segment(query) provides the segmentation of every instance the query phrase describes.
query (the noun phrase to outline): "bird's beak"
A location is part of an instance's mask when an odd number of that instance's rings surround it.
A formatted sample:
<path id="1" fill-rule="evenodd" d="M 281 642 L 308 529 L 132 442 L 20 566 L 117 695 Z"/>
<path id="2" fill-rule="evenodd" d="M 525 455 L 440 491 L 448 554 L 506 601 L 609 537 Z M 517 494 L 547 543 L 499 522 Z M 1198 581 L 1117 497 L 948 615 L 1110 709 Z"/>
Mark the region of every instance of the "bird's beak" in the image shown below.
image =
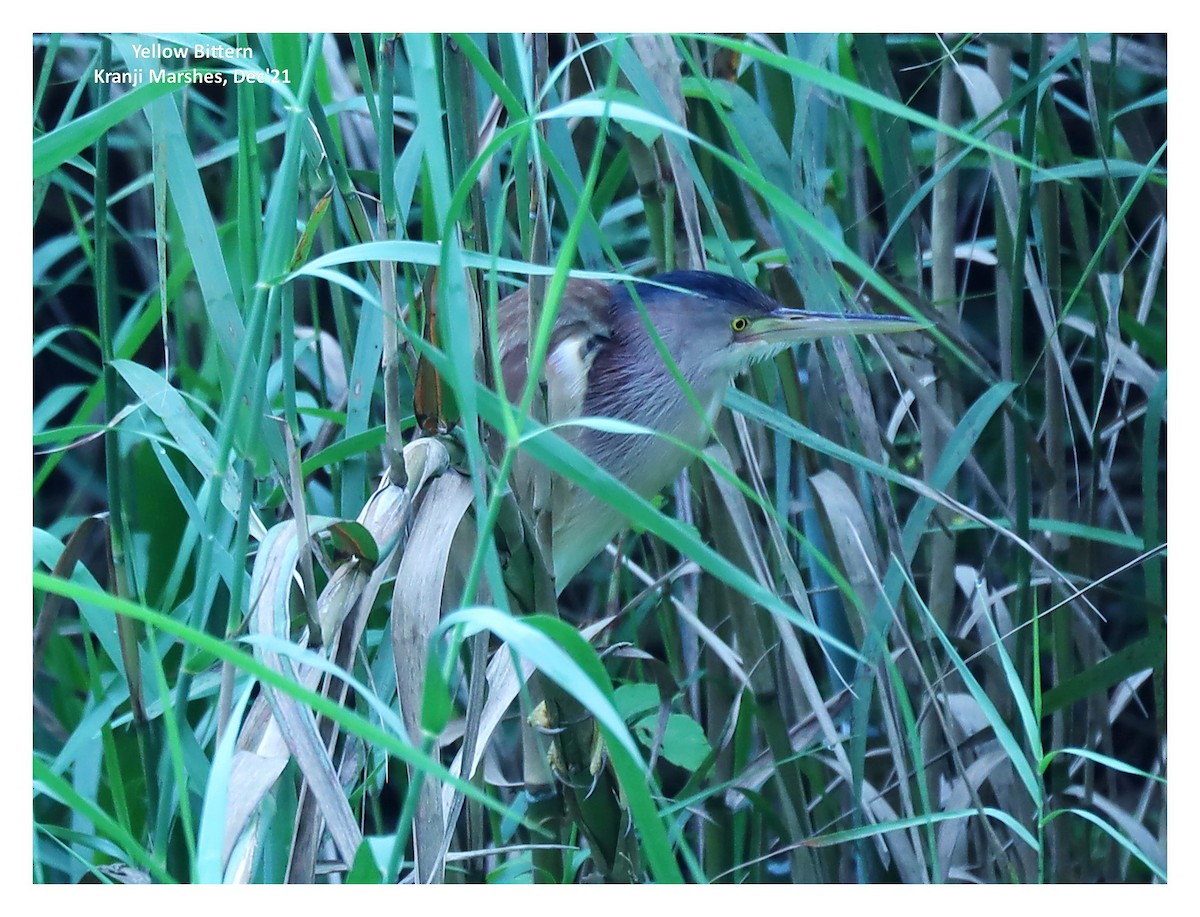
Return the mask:
<path id="1" fill-rule="evenodd" d="M 854 335 L 908 332 L 927 327 L 927 323 L 905 316 L 879 315 L 856 313 L 824 313 L 778 307 L 768 315 L 753 319 L 742 337 L 743 342 L 773 345 L 782 345 L 836 335 Z"/>

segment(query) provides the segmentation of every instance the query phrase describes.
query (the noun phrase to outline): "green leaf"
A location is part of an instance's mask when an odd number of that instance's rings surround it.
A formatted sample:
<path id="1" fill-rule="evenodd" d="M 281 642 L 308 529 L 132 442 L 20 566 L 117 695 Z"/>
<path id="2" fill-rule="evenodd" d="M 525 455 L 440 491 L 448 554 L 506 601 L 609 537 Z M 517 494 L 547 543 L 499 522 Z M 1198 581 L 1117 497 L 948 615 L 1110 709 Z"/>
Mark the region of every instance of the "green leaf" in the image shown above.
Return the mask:
<path id="1" fill-rule="evenodd" d="M 928 627 L 942 645 L 946 655 L 952 663 L 984 715 L 1035 806 L 1041 806 L 1044 798 L 1042 785 L 1024 751 L 983 687 L 970 670 L 950 640 L 939 626 L 926 605 L 915 594 L 914 588 L 914 595 Z"/>
<path id="2" fill-rule="evenodd" d="M 443 618 L 436 633 L 443 634 L 459 626 L 463 627 L 466 637 L 485 629 L 489 630 L 509 645 L 514 651 L 578 700 L 616 739 L 634 758 L 641 760 L 636 744 L 613 706 L 611 685 L 595 650 L 572 628 L 555 619 L 534 615 L 519 619 L 493 608 L 477 606 L 457 611 Z M 555 625 L 561 625 L 568 628 L 575 639 L 565 638 Z M 646 772 L 645 764 L 641 762 L 641 771 Z"/>
<path id="3" fill-rule="evenodd" d="M 448 684 L 435 653 L 431 652 L 429 662 L 426 668 L 422 697 L 421 728 L 428 736 L 439 736 L 446 726 L 453 712 L 453 702 Z"/>
<path id="4" fill-rule="evenodd" d="M 217 746 L 204 790 L 204 799 L 197 841 L 196 862 L 196 882 L 209 884 L 221 884 L 224 877 L 224 845 L 231 776 L 236 744 L 245 709 L 256 686 L 255 680 L 247 679 L 220 741 Z"/>
<path id="5" fill-rule="evenodd" d="M 113 365 L 137 396 L 163 423 L 179 451 L 189 460 L 204 479 L 214 479 L 216 475 L 216 447 L 212 436 L 188 405 L 182 395 L 158 373 L 142 365 L 126 360 L 114 360 Z M 228 467 L 222 479 L 221 499 L 224 506 L 235 518 L 239 512 L 241 486 L 240 477 L 234 467 Z"/>
<path id="6" fill-rule="evenodd" d="M 33 179 L 37 178 L 50 172 L 95 142 L 102 134 L 156 100 L 180 88 L 182 83 L 145 83 L 101 106 L 35 139 L 33 143 Z"/>
<path id="7" fill-rule="evenodd" d="M 337 550 L 359 558 L 373 564 L 379 560 L 379 548 L 369 530 L 363 524 L 349 520 L 341 520 L 330 525 L 329 530 Z"/>
<path id="8" fill-rule="evenodd" d="M 879 836 L 895 831 L 960 819 L 968 819 L 981 815 L 990 817 L 1006 825 L 1016 836 L 1036 852 L 1040 849 L 1037 841 L 1023 825 L 1007 812 L 990 807 L 982 809 L 932 813 L 918 816 L 899 818 L 893 821 L 819 835 L 806 843 L 812 847 L 825 847 L 860 839 Z"/>
<path id="9" fill-rule="evenodd" d="M 382 728 L 367 718 L 277 672 L 251 655 L 223 640 L 184 624 L 143 605 L 34 571 L 32 576 L 34 588 L 51 591 L 76 601 L 89 601 L 115 614 L 120 614 L 151 625 L 255 676 L 263 683 L 275 688 L 307 705 L 313 710 L 337 723 L 348 732 L 376 745 L 408 763 L 453 786 L 469 798 L 504 816 L 508 809 L 472 783 L 457 776 L 441 764 L 409 743 L 395 714 L 351 676 L 318 654 L 277 638 L 261 635 L 247 639 L 334 674 L 353 687 L 358 687 L 384 723 L 394 723 L 392 730 Z"/>
<path id="10" fill-rule="evenodd" d="M 1166 870 L 1157 864 L 1129 838 L 1104 819 L 1089 811 L 1078 808 L 1068 808 L 1051 811 L 1043 818 L 1043 825 L 1060 816 L 1068 814 L 1077 816 L 1097 826 L 1150 869 L 1161 881 L 1166 882 L 1168 879 Z"/>
<path id="11" fill-rule="evenodd" d="M 383 874 L 375 859 L 369 839 L 365 838 L 356 854 L 352 865 L 345 878 L 346 884 L 370 884 L 377 885 L 382 883 Z"/>
<path id="12" fill-rule="evenodd" d="M 657 708 L 660 702 L 658 689 L 654 684 L 646 683 L 625 683 L 616 688 L 614 692 L 614 704 L 623 719 L 628 722 L 640 715 Z"/>
<path id="13" fill-rule="evenodd" d="M 689 771 L 695 771 L 711 753 L 712 749 L 702 727 L 691 717 L 684 714 L 672 713 L 668 718 L 666 727 L 661 742 L 661 752 L 663 757 L 675 764 Z M 657 727 L 657 714 L 651 714 L 641 719 L 634 727 L 640 738 L 647 746 L 653 741 Z"/>
<path id="14" fill-rule="evenodd" d="M 117 843 L 130 861 L 144 867 L 161 882 L 172 883 L 176 881 L 159 861 L 111 816 L 92 800 L 84 797 L 63 777 L 53 772 L 41 757 L 33 755 L 33 781 L 34 795 L 47 795 L 80 812 L 96 826 L 97 831 Z M 35 573 L 35 580 L 40 575 Z"/>
<path id="15" fill-rule="evenodd" d="M 1110 756 L 1086 749 L 1069 747 L 1050 751 L 1046 754 L 1039 765 L 1039 771 L 1044 773 L 1055 756 L 1062 755 L 1070 755 L 1087 759 L 1118 771 L 1158 782 L 1167 785 L 1166 778 L 1152 774 Z"/>
<path id="16" fill-rule="evenodd" d="M 613 705 L 613 689 L 595 649 L 570 625 L 558 619 L 536 614 L 519 620 L 492 608 L 474 607 L 446 616 L 439 628 L 439 634 L 461 625 L 468 634 L 488 628 L 583 705 L 595 717 L 605 738 L 610 759 L 629 805 L 631 816 L 639 832 L 648 863 L 658 881 L 680 883 L 682 878 L 660 814 L 649 791 L 645 765 L 635 742 Z"/>
<path id="17" fill-rule="evenodd" d="M 1044 717 L 1078 701 L 1105 691 L 1113 685 L 1143 670 L 1164 665 L 1165 659 L 1162 642 L 1152 637 L 1145 637 L 1102 659 L 1078 674 L 1066 679 L 1044 693 L 1042 700 L 1042 716 Z"/>

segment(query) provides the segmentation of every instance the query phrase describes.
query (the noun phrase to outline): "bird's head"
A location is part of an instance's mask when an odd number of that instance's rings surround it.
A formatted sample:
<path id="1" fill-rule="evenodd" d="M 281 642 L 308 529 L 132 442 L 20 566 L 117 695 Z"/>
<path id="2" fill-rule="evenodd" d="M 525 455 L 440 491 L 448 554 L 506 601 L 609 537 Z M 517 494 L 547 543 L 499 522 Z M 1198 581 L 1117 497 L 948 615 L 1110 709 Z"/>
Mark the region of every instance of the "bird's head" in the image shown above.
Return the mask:
<path id="1" fill-rule="evenodd" d="M 628 288 L 619 286 L 616 293 L 619 309 L 639 312 L 638 301 L 681 370 L 688 376 L 732 376 L 758 361 L 770 357 L 795 344 L 825 336 L 888 333 L 916 330 L 921 324 L 910 317 L 847 313 L 815 312 L 784 307 L 748 283 L 715 273 L 700 271 L 679 271 L 662 274 Z"/>

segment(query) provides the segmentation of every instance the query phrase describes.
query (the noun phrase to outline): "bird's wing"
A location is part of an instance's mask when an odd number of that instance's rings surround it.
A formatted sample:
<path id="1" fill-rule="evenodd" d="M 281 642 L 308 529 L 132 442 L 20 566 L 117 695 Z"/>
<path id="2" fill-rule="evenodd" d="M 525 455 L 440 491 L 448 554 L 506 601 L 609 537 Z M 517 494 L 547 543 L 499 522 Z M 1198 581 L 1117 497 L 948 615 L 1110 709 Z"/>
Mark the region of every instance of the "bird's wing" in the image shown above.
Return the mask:
<path id="1" fill-rule="evenodd" d="M 612 296 L 609 286 L 595 281 L 570 280 L 562 296 L 543 371 L 547 383 L 548 419 L 553 422 L 571 419 L 581 415 L 587 390 L 588 375 L 598 348 L 609 337 L 611 328 L 609 313 Z M 502 374 L 507 395 L 514 402 L 522 396 L 527 376 L 528 292 L 522 289 L 498 303 L 498 324 Z"/>
<path id="2" fill-rule="evenodd" d="M 589 372 L 600 347 L 611 335 L 612 290 L 604 284 L 592 281 L 570 280 L 560 300 L 543 370 L 547 386 L 547 412 L 550 423 L 568 420 L 581 416 L 587 392 Z M 504 388 L 509 399 L 516 403 L 522 396 L 527 380 L 529 301 L 527 292 L 523 290 L 503 299 L 497 306 L 498 345 Z M 514 491 L 523 508 L 535 515 L 538 509 L 553 506 L 556 532 L 576 495 L 577 487 L 569 481 L 549 478 L 538 472 L 536 463 L 523 449 L 514 458 L 512 477 Z M 562 427 L 558 432 L 569 442 L 579 445 L 582 430 Z M 555 568 L 559 566 L 559 549 L 555 547 Z"/>

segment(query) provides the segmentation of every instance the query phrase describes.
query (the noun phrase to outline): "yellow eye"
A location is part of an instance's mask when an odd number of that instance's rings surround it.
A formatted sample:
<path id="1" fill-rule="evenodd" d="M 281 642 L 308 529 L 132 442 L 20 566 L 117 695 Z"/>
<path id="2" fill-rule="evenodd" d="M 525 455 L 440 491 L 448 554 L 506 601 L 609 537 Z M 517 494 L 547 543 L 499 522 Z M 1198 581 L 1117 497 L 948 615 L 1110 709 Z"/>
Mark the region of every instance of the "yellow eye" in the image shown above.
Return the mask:
<path id="1" fill-rule="evenodd" d="M 739 333 L 745 331 L 749 325 L 749 320 L 744 317 L 737 317 L 732 320 L 731 325 L 732 330 Z"/>

